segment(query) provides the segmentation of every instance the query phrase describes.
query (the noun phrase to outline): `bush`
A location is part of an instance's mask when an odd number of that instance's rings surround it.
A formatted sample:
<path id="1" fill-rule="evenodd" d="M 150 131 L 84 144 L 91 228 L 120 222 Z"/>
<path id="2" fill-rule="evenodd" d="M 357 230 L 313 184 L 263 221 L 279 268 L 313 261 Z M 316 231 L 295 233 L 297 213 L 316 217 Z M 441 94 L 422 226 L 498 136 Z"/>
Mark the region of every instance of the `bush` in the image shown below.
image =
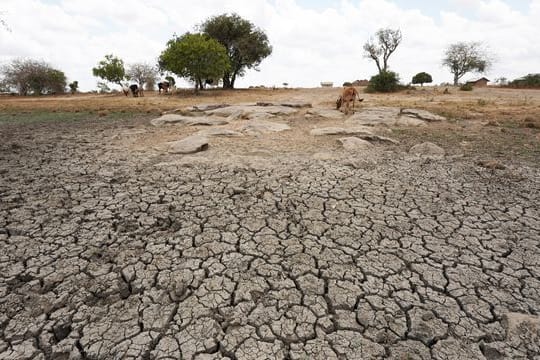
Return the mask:
<path id="1" fill-rule="evenodd" d="M 344 82 L 343 85 L 343 87 L 348 87 L 352 86 L 352 83 L 350 82 Z"/>
<path id="2" fill-rule="evenodd" d="M 461 85 L 459 89 L 462 91 L 471 91 L 473 90 L 473 86 L 470 84 L 466 83 L 466 84 Z"/>
<path id="3" fill-rule="evenodd" d="M 365 91 L 369 93 L 378 92 L 394 92 L 399 90 L 399 76 L 397 73 L 390 71 L 383 71 L 377 75 L 373 76 L 370 80 L 368 85 Z"/>

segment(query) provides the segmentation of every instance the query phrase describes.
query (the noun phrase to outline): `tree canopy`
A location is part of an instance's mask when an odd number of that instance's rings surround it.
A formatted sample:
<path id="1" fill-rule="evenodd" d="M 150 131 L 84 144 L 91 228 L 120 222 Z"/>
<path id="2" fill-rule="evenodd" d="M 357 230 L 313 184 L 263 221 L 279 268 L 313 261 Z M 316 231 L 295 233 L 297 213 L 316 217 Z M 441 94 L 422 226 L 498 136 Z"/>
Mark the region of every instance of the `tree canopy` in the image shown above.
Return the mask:
<path id="1" fill-rule="evenodd" d="M 194 82 L 196 90 L 204 88 L 204 79 L 219 77 L 230 70 L 230 65 L 225 47 L 215 40 L 204 34 L 195 34 L 187 33 L 180 37 L 175 37 L 167 42 L 167 47 L 161 54 L 159 58 L 160 67 L 177 75 L 188 79 Z"/>
<path id="2" fill-rule="evenodd" d="M 363 48 L 365 52 L 365 57 L 370 58 L 375 61 L 380 75 L 388 71 L 388 59 L 395 51 L 401 42 L 402 40 L 402 32 L 398 29 L 396 30 L 388 29 L 379 29 L 375 35 L 375 39 L 371 39 L 364 44 Z"/>
<path id="3" fill-rule="evenodd" d="M 94 76 L 99 77 L 109 82 L 122 86 L 122 82 L 125 78 L 125 73 L 124 62 L 119 58 L 111 54 L 105 56 L 105 58 L 99 62 L 97 67 L 93 68 L 92 71 Z"/>
<path id="4" fill-rule="evenodd" d="M 258 67 L 264 58 L 268 57 L 273 52 L 267 36 L 264 32 L 249 21 L 242 18 L 238 15 L 234 14 L 224 14 L 213 17 L 207 20 L 200 26 L 200 30 L 204 33 L 215 39 L 224 46 L 231 65 L 230 69 L 223 73 L 223 88 L 234 88 L 234 84 L 237 77 L 244 76 L 247 69 L 251 69 L 258 70 Z"/>
<path id="5" fill-rule="evenodd" d="M 3 76 L 3 83 L 9 88 L 15 88 L 20 95 L 34 94 L 35 95 L 57 93 L 64 93 L 67 82 L 65 74 L 62 71 L 55 69 L 48 63 L 41 61 L 29 59 L 15 59 L 9 64 L 2 67 L 1 72 Z"/>
<path id="6" fill-rule="evenodd" d="M 442 63 L 444 66 L 448 67 L 450 71 L 454 76 L 454 85 L 458 85 L 459 79 L 461 79 L 464 74 L 471 72 L 484 73 L 489 69 L 492 63 L 491 57 L 483 48 L 482 42 L 459 42 L 458 43 L 452 44 L 446 49 Z"/>
<path id="7" fill-rule="evenodd" d="M 432 80 L 432 76 L 428 73 L 425 72 L 421 72 L 417 74 L 412 78 L 412 83 L 415 84 L 421 84 L 422 87 L 424 83 L 430 83 L 434 80 Z"/>

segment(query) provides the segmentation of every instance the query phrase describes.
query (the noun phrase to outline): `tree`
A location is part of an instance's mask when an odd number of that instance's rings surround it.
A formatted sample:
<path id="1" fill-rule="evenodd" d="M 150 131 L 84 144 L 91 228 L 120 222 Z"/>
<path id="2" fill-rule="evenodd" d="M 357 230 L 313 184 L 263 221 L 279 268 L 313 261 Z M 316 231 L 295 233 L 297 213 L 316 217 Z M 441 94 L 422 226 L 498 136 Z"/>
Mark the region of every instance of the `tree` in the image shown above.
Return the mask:
<path id="1" fill-rule="evenodd" d="M 78 88 L 78 81 L 73 81 L 73 82 L 68 84 L 68 85 L 70 89 L 71 94 L 75 94 L 77 92 Z"/>
<path id="2" fill-rule="evenodd" d="M 46 62 L 29 59 L 15 59 L 9 64 L 2 67 L 1 72 L 4 78 L 3 83 L 9 88 L 15 88 L 20 95 L 24 95 L 33 94 L 37 95 L 55 93 L 64 93 L 66 85 L 66 76 L 62 71 L 55 69 Z"/>
<path id="3" fill-rule="evenodd" d="M 417 74 L 412 78 L 412 83 L 415 84 L 421 84 L 422 87 L 424 83 L 430 83 L 433 81 L 431 75 L 425 72 L 421 72 Z"/>
<path id="4" fill-rule="evenodd" d="M 365 57 L 370 58 L 375 61 L 380 75 L 381 74 L 388 71 L 388 59 L 397 48 L 401 42 L 402 38 L 402 34 L 399 29 L 393 30 L 388 28 L 386 29 L 380 29 L 376 32 L 375 39 L 371 39 L 364 44 L 363 48 L 365 52 Z"/>
<path id="5" fill-rule="evenodd" d="M 365 92 L 371 93 L 374 92 L 393 92 L 399 90 L 399 76 L 397 73 L 390 71 L 384 71 L 376 75 L 371 78 Z"/>
<path id="6" fill-rule="evenodd" d="M 128 66 L 126 73 L 126 77 L 130 79 L 138 84 L 141 89 L 147 84 L 152 83 L 150 84 L 155 84 L 158 74 L 158 70 L 154 66 L 144 63 L 135 63 Z"/>
<path id="7" fill-rule="evenodd" d="M 122 86 L 122 82 L 125 78 L 125 73 L 124 62 L 120 59 L 111 54 L 105 56 L 105 59 L 100 61 L 97 67 L 93 68 L 92 71 L 94 76 L 99 77 L 109 82 Z"/>
<path id="8" fill-rule="evenodd" d="M 449 46 L 445 53 L 442 64 L 450 69 L 450 71 L 454 76 L 454 86 L 458 85 L 459 79 L 467 73 L 472 72 L 484 73 L 489 69 L 492 63 L 491 57 L 483 47 L 482 43 L 478 42 L 458 42 Z"/>
<path id="9" fill-rule="evenodd" d="M 234 14 L 224 14 L 213 17 L 207 20 L 200 26 L 200 30 L 204 33 L 215 39 L 225 47 L 231 65 L 230 69 L 221 74 L 224 88 L 233 88 L 237 77 L 244 76 L 247 69 L 253 69 L 258 71 L 258 67 L 264 58 L 268 57 L 273 52 L 267 36 L 263 31 L 247 20 L 243 19 L 238 15 Z"/>
<path id="10" fill-rule="evenodd" d="M 167 47 L 161 54 L 159 58 L 159 63 L 162 69 L 169 71 L 181 77 L 187 78 L 195 83 L 195 90 L 204 88 L 204 80 L 208 78 L 218 77 L 231 69 L 225 48 L 215 40 L 204 34 L 195 34 L 187 33 L 180 37 L 175 37 L 167 43 Z"/>

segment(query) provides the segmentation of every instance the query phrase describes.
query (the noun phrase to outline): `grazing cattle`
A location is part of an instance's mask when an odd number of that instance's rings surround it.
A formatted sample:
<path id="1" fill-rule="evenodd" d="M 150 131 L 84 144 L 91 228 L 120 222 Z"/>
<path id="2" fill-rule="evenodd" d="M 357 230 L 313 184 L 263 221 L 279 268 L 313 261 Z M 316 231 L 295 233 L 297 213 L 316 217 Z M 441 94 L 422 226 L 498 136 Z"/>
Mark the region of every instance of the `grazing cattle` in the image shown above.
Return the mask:
<path id="1" fill-rule="evenodd" d="M 345 108 L 344 113 L 348 115 L 349 111 L 350 103 L 352 102 L 353 113 L 354 111 L 354 102 L 358 96 L 358 101 L 361 102 L 364 100 L 359 97 L 359 94 L 357 90 L 353 87 L 347 87 L 345 88 L 344 88 L 341 96 L 337 99 L 336 104 L 336 109 L 339 110 L 343 107 L 344 104 Z"/>
<path id="2" fill-rule="evenodd" d="M 123 84 L 122 86 L 122 90 L 125 96 L 129 96 L 128 95 L 130 91 L 130 87 L 127 86 L 127 84 Z"/>
<path id="3" fill-rule="evenodd" d="M 133 84 L 129 86 L 129 90 L 130 89 L 133 96 L 134 97 L 138 97 L 139 95 L 139 90 L 138 85 L 134 84 Z"/>
<path id="4" fill-rule="evenodd" d="M 170 87 L 170 83 L 168 81 L 165 81 L 158 83 L 158 92 L 161 93 L 162 89 L 165 93 L 169 92 Z"/>

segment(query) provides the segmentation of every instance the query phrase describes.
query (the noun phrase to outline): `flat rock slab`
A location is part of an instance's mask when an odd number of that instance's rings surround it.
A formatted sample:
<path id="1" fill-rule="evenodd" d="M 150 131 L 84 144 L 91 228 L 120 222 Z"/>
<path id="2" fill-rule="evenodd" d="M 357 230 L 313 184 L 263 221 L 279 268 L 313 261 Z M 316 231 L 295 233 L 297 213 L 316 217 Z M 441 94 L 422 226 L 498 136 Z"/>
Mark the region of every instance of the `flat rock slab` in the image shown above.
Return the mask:
<path id="1" fill-rule="evenodd" d="M 197 125 L 204 125 L 208 126 L 223 125 L 228 123 L 228 121 L 224 119 L 219 117 L 199 116 L 188 116 L 177 114 L 165 114 L 158 118 L 151 120 L 151 124 L 157 127 L 167 124 Z"/>
<path id="2" fill-rule="evenodd" d="M 344 149 L 350 151 L 363 150 L 367 150 L 373 148 L 373 143 L 372 145 L 369 141 L 356 137 L 344 137 L 346 138 L 342 138 L 338 139 L 338 142 L 342 145 Z"/>
<path id="3" fill-rule="evenodd" d="M 168 152 L 175 154 L 188 154 L 206 150 L 208 147 L 208 138 L 204 136 L 198 135 L 193 135 L 183 139 L 168 143 L 169 147 Z"/>
<path id="4" fill-rule="evenodd" d="M 209 129 L 202 130 L 197 133 L 199 135 L 206 136 L 227 137 L 239 137 L 244 135 L 240 132 L 234 130 L 222 128 L 211 128 Z"/>
<path id="5" fill-rule="evenodd" d="M 350 116 L 346 121 L 347 124 L 353 124 L 373 126 L 378 125 L 385 125 L 390 126 L 395 125 L 398 118 L 400 109 L 395 107 L 374 107 L 372 108 L 365 108 L 358 112 Z"/>
<path id="6" fill-rule="evenodd" d="M 294 102 L 277 102 L 279 103 L 271 102 L 257 102 L 256 105 L 259 106 L 282 106 L 296 108 L 311 108 L 312 104 L 308 102 L 296 102 L 292 101 Z"/>
<path id="7" fill-rule="evenodd" d="M 230 106 L 230 104 L 222 103 L 218 104 L 202 104 L 194 105 L 192 108 L 192 110 L 197 111 L 208 111 L 226 107 Z"/>
<path id="8" fill-rule="evenodd" d="M 311 130 L 310 133 L 313 136 L 340 135 L 373 135 L 371 129 L 364 127 L 347 128 L 335 127 L 326 127 L 324 128 L 316 128 Z"/>
<path id="9" fill-rule="evenodd" d="M 400 113 L 403 115 L 407 115 L 418 118 L 419 119 L 430 122 L 442 121 L 446 120 L 446 118 L 442 116 L 434 114 L 428 111 L 419 109 L 412 109 L 406 108 L 408 109 L 402 109 Z"/>
<path id="10" fill-rule="evenodd" d="M 250 119 L 251 118 L 260 116 L 260 114 L 264 114 L 264 116 L 272 115 L 275 116 L 285 116 L 293 114 L 299 110 L 286 106 L 278 106 L 274 105 L 266 106 L 258 106 L 232 105 L 234 106 L 229 106 L 206 111 L 207 114 L 224 117 L 227 117 L 232 115 L 241 113 L 242 117 Z"/>
<path id="11" fill-rule="evenodd" d="M 263 120 L 252 120 L 242 126 L 240 130 L 245 133 L 255 135 L 263 133 L 279 132 L 287 130 L 291 130 L 289 126 L 285 124 L 272 122 Z"/>
<path id="12" fill-rule="evenodd" d="M 342 119 L 344 116 L 344 114 L 338 110 L 326 109 L 314 108 L 316 109 L 309 109 L 306 114 L 309 116 L 309 115 L 313 116 L 317 116 L 329 119 Z"/>
<path id="13" fill-rule="evenodd" d="M 413 146 L 409 151 L 409 153 L 423 157 L 443 157 L 445 154 L 445 150 L 437 145 L 433 143 L 429 142 L 423 142 L 425 143 L 418 144 Z"/>

